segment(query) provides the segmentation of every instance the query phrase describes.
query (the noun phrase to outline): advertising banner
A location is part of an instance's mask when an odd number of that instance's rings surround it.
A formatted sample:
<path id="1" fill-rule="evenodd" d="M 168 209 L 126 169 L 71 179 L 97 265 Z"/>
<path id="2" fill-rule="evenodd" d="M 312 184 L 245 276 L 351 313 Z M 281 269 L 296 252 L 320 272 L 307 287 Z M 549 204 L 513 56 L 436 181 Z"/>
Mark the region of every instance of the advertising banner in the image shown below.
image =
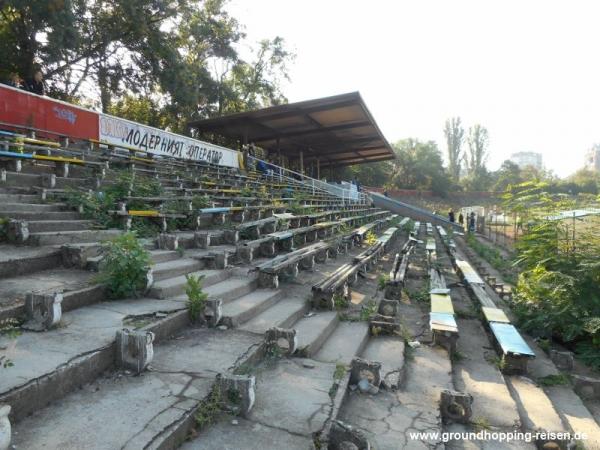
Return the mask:
<path id="1" fill-rule="evenodd" d="M 112 145 L 130 147 L 157 155 L 169 156 L 198 161 L 206 161 L 215 164 L 237 168 L 239 165 L 237 152 L 226 148 L 136 123 L 131 121 L 103 114 L 99 114 L 99 140 Z"/>
<path id="2" fill-rule="evenodd" d="M 0 85 L 0 122 L 49 132 L 55 134 L 68 136 L 79 139 L 98 139 L 98 120 L 97 113 L 63 102 L 40 96 L 7 86 Z"/>

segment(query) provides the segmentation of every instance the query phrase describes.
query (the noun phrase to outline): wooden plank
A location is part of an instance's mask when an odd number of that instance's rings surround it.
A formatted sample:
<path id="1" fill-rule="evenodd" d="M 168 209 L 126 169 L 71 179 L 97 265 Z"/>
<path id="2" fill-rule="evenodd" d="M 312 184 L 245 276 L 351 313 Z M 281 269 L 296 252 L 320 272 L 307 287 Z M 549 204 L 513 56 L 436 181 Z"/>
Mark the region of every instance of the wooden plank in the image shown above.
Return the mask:
<path id="1" fill-rule="evenodd" d="M 476 272 L 467 261 L 456 259 L 456 264 L 466 281 L 470 284 L 476 284 L 483 285 L 485 284 Z"/>
<path id="2" fill-rule="evenodd" d="M 454 316 L 451 314 L 431 312 L 430 315 L 430 328 L 433 330 L 444 331 L 448 331 L 458 333 L 458 328 Z"/>
<path id="3" fill-rule="evenodd" d="M 431 312 L 435 313 L 439 313 L 454 314 L 454 311 L 450 295 L 446 294 L 430 294 L 431 302 Z"/>
<path id="4" fill-rule="evenodd" d="M 486 307 L 482 307 L 483 314 L 488 322 L 510 323 L 510 321 L 504 312 L 504 311 L 498 308 Z"/>
<path id="5" fill-rule="evenodd" d="M 505 354 L 526 356 L 531 357 L 535 357 L 535 353 L 531 349 L 513 325 L 505 323 L 491 322 L 490 325 L 491 330 L 496 340 Z"/>

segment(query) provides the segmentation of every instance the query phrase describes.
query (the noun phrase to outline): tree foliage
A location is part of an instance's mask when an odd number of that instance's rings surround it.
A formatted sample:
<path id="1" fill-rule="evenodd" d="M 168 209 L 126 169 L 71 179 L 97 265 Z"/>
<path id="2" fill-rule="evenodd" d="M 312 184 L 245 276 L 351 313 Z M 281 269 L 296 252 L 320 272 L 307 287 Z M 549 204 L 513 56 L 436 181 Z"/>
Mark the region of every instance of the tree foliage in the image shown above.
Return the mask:
<path id="1" fill-rule="evenodd" d="M 458 182 L 460 177 L 460 173 L 462 161 L 463 160 L 462 145 L 464 141 L 464 129 L 462 126 L 460 117 L 454 117 L 456 118 L 447 119 L 445 124 L 444 133 L 446 138 L 448 161 L 448 170 L 454 182 Z"/>
<path id="2" fill-rule="evenodd" d="M 444 195 L 448 190 L 451 184 L 448 175 L 443 166 L 442 155 L 434 141 L 423 142 L 416 139 L 409 138 L 404 140 L 399 141 L 393 145 L 396 157 L 390 182 L 394 187 L 408 189 L 431 190 L 439 194 Z"/>
<path id="3" fill-rule="evenodd" d="M 183 131 L 187 120 L 285 102 L 279 83 L 287 77 L 287 67 L 293 56 L 280 37 L 260 42 L 247 62 L 238 55 L 237 47 L 245 38 L 241 24 L 224 10 L 225 0 L 85 0 L 35 1 L 7 0 L 0 3 L 0 56 L 3 62 L 0 77 L 5 79 L 11 71 L 29 79 L 37 67 L 43 70 L 52 95 L 63 99 L 99 105 L 103 111 L 140 112 L 131 107 L 132 98 L 141 96 L 148 100 L 149 104 L 135 105 L 151 110 L 154 123 L 168 124 L 172 130 Z"/>
<path id="4" fill-rule="evenodd" d="M 470 175 L 480 175 L 485 169 L 485 165 L 487 161 L 488 157 L 489 134 L 486 128 L 479 124 L 477 124 L 469 128 L 468 145 L 469 149 L 467 163 L 468 171 Z"/>
<path id="5" fill-rule="evenodd" d="M 505 197 L 505 208 L 526 218 L 527 223 L 526 232 L 516 245 L 518 255 L 516 263 L 521 270 L 514 302 L 514 308 L 524 328 L 537 334 L 555 337 L 574 346 L 587 363 L 600 368 L 600 294 L 597 287 L 600 282 L 600 264 L 597 259 L 600 252 L 600 223 L 592 217 L 584 222 L 568 219 L 557 220 L 552 218 L 559 212 L 575 207 L 577 200 L 567 195 L 553 193 L 548 190 L 550 183 L 530 181 L 510 188 Z M 592 202 L 586 206 L 598 206 Z"/>

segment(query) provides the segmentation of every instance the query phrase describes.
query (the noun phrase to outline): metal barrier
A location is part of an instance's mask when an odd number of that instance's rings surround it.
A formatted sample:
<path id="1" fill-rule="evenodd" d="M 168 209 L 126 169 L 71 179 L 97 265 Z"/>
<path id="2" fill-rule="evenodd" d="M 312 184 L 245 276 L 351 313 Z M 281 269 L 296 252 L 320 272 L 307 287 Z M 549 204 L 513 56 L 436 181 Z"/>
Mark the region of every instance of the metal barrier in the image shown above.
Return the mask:
<path id="1" fill-rule="evenodd" d="M 341 198 L 345 201 L 350 202 L 356 202 L 365 203 L 368 199 L 368 195 L 357 190 L 355 185 L 349 183 L 349 186 L 354 186 L 354 189 L 341 186 L 315 179 L 298 172 L 293 171 L 276 165 L 252 156 L 247 155 L 246 168 L 255 168 L 260 161 L 265 165 L 266 169 L 265 175 L 270 176 L 281 181 L 294 182 L 298 182 L 311 188 L 314 194 L 317 190 L 326 192 Z"/>

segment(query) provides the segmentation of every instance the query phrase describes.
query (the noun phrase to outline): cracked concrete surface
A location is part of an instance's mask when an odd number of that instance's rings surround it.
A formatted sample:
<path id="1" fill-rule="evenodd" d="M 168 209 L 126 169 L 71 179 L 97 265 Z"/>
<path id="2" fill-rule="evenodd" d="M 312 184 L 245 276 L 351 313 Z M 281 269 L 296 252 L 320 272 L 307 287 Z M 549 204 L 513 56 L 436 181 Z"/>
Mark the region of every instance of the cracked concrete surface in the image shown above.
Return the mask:
<path id="1" fill-rule="evenodd" d="M 439 394 L 442 389 L 451 388 L 450 363 L 446 350 L 423 346 L 415 349 L 413 357 L 407 361 L 405 386 L 399 391 L 381 391 L 375 396 L 360 393 L 356 391 L 351 393 L 342 407 L 339 419 L 353 425 L 364 431 L 370 442 L 378 449 L 386 449 L 413 448 L 417 449 L 442 448 L 442 444 L 435 440 L 424 441 L 410 440 L 409 432 L 441 432 L 442 428 L 438 408 Z"/>
<path id="2" fill-rule="evenodd" d="M 199 401 L 207 395 L 217 373 L 226 370 L 247 347 L 259 339 L 237 331 L 224 332 L 206 329 L 189 329 L 176 338 L 156 347 L 151 369 L 140 376 L 129 376 L 118 373 L 99 379 L 59 401 L 17 424 L 14 430 L 13 444 L 18 448 L 27 449 L 58 448 L 66 450 L 84 449 L 137 449 L 144 448 L 156 440 L 162 432 L 195 408 Z"/>
<path id="3" fill-rule="evenodd" d="M 34 291 L 48 292 L 58 290 L 64 292 L 80 289 L 87 287 L 91 284 L 92 279 L 96 274 L 88 271 L 71 269 L 49 269 L 31 274 L 2 279 L 0 283 L 0 307 L 8 306 L 23 301 L 27 292 Z"/>
<path id="4" fill-rule="evenodd" d="M 265 362 L 256 369 L 256 403 L 246 420 L 236 418 L 238 424 L 233 424 L 230 417 L 202 432 L 193 440 L 181 447 L 186 450 L 221 449 L 240 449 L 257 450 L 281 448 L 303 450 L 311 448 L 313 442 L 312 434 L 322 429 L 329 416 L 332 405 L 332 400 L 329 395 L 329 391 L 334 381 L 335 364 L 318 362 L 310 359 L 291 358 Z"/>
<path id="5" fill-rule="evenodd" d="M 108 346 L 114 341 L 116 330 L 123 328 L 123 319 L 130 316 L 151 314 L 160 311 L 172 312 L 184 308 L 183 302 L 151 299 L 138 299 L 116 302 L 105 302 L 64 313 L 60 328 L 42 333 L 24 332 L 16 338 L 0 337 L 0 352 L 13 361 L 14 365 L 11 369 L 3 372 L 0 378 L 0 396 L 12 390 L 53 372 L 75 358 Z"/>

